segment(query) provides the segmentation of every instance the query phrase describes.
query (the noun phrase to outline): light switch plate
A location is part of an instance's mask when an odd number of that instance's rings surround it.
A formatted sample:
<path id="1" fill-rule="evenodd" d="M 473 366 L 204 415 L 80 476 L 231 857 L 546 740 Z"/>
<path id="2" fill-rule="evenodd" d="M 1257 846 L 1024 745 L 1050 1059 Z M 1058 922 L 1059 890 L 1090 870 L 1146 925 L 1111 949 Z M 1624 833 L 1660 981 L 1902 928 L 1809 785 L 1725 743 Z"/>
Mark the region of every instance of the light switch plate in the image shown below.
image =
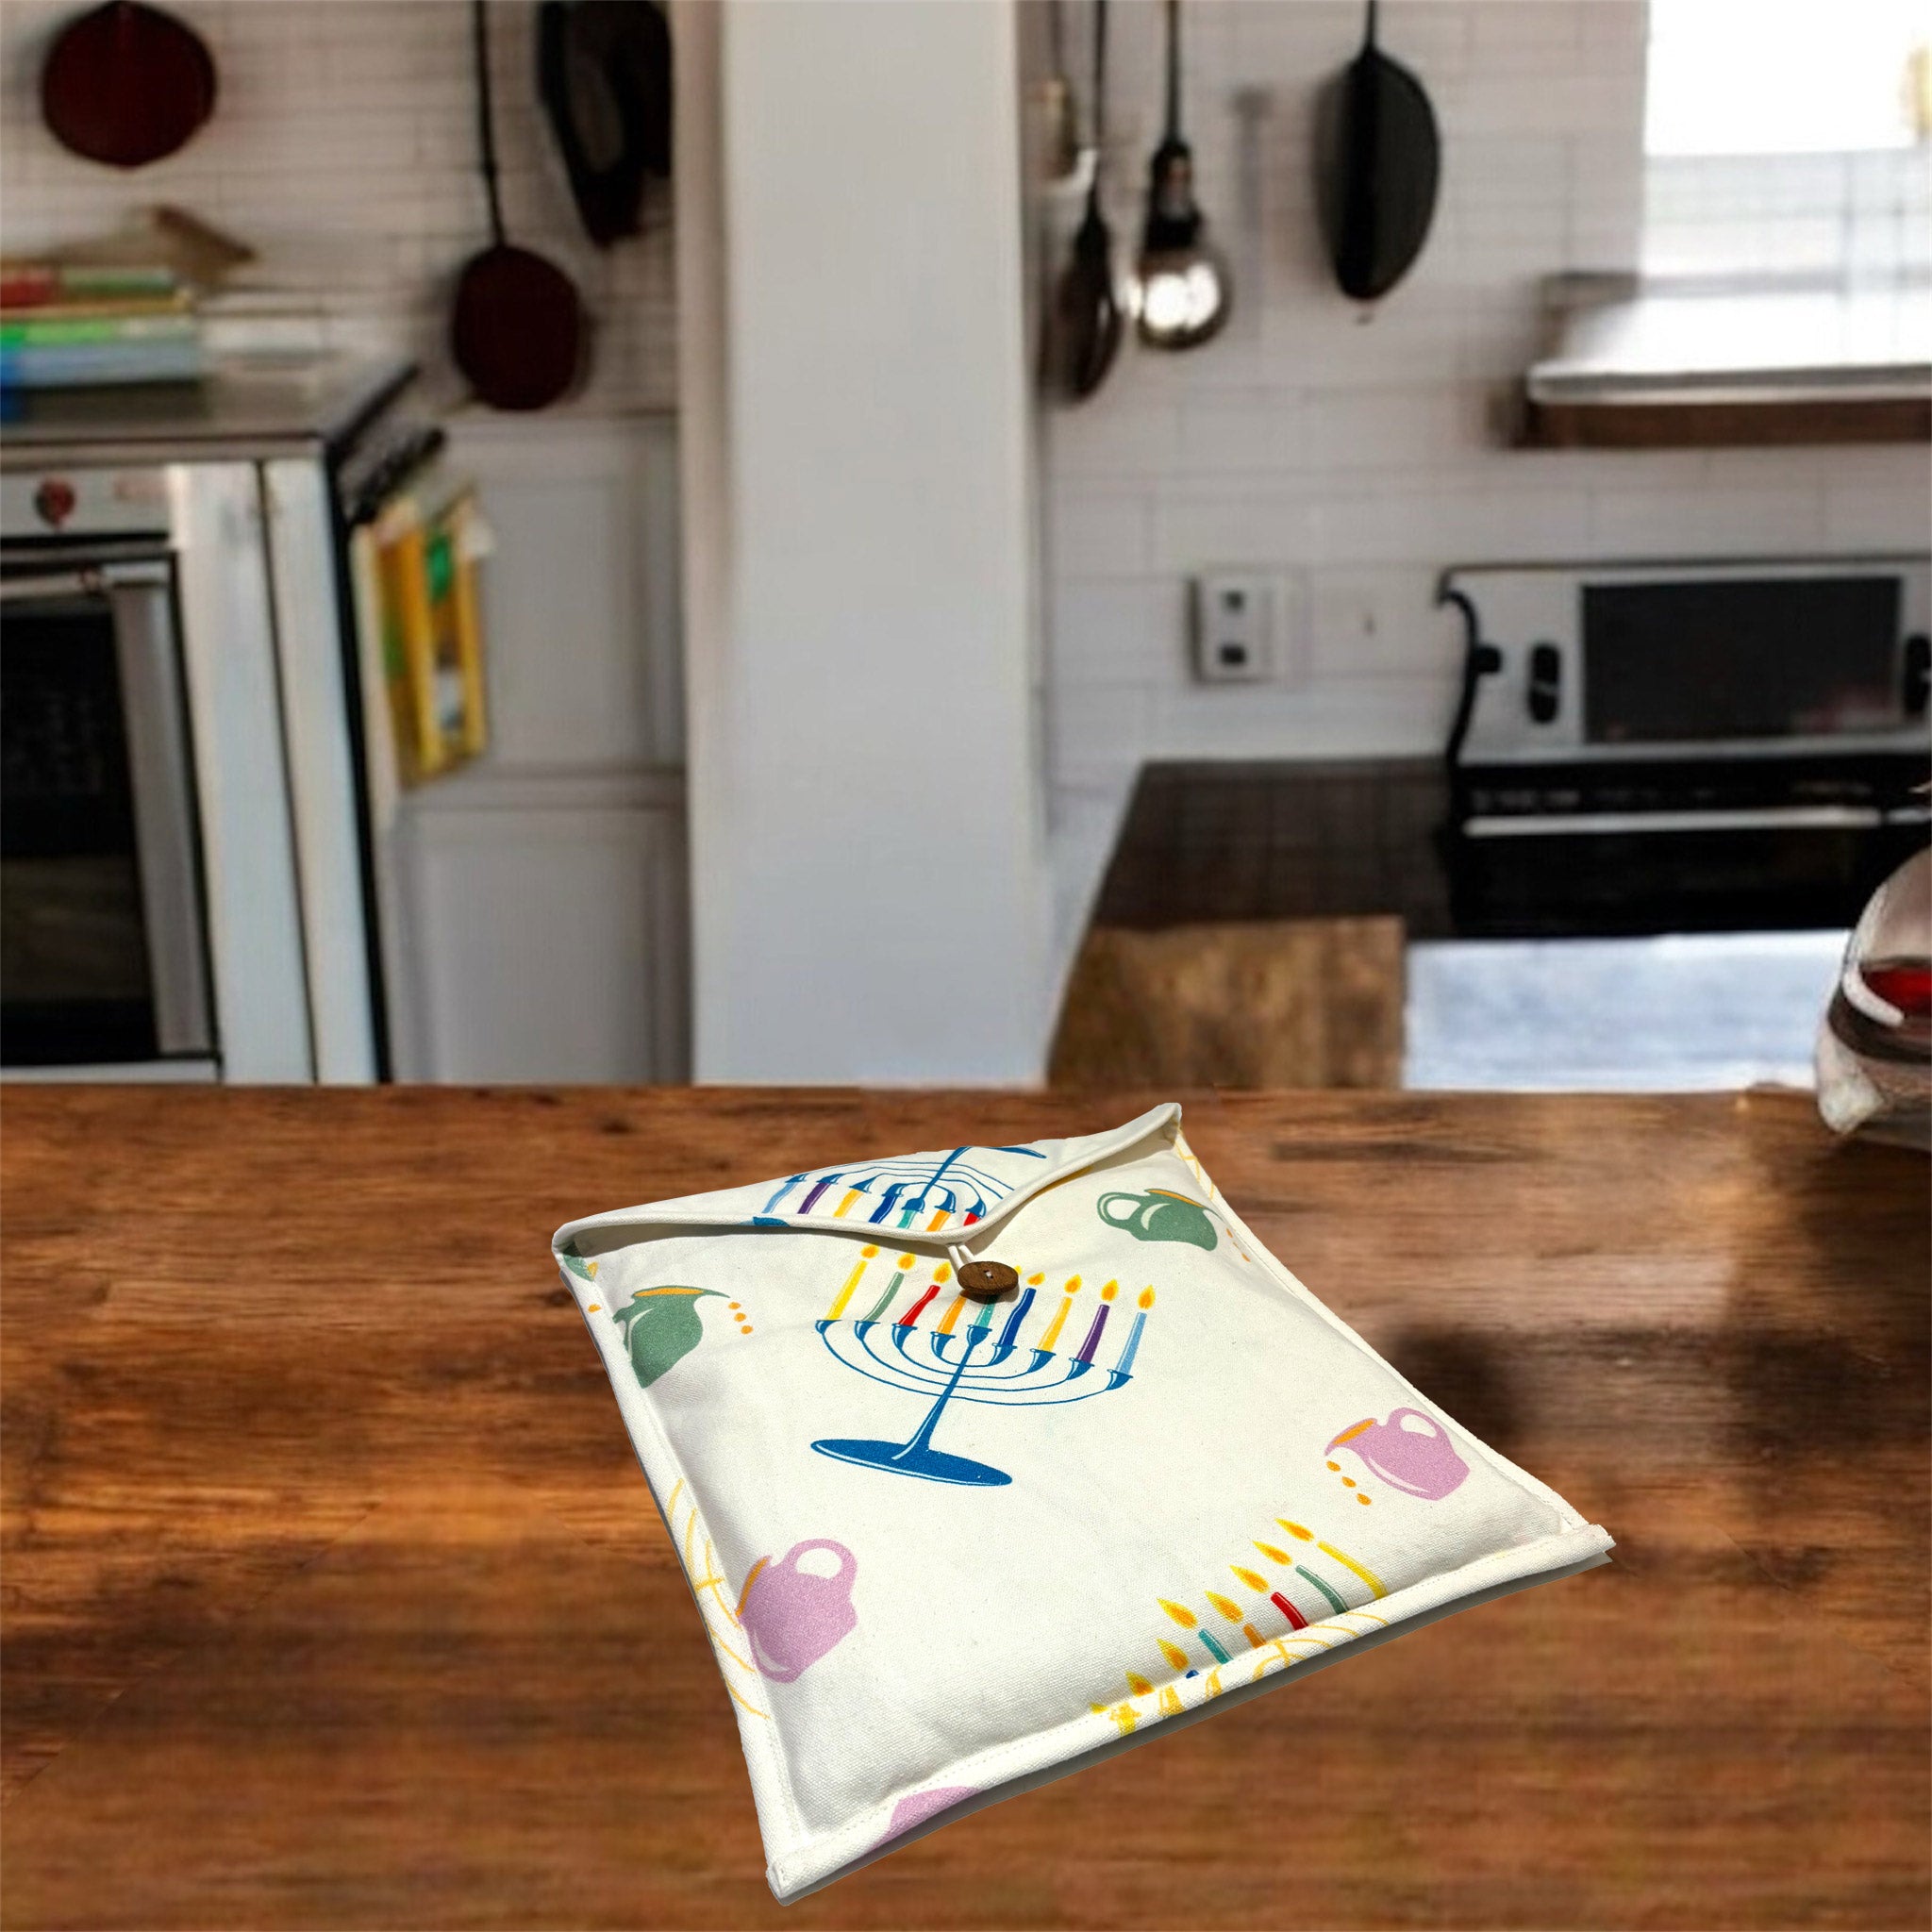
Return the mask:
<path id="1" fill-rule="evenodd" d="M 1204 683 L 1245 683 L 1265 681 L 1276 675 L 1279 588 L 1274 578 L 1265 573 L 1230 570 L 1205 572 L 1192 579 L 1191 601 L 1194 675 Z"/>

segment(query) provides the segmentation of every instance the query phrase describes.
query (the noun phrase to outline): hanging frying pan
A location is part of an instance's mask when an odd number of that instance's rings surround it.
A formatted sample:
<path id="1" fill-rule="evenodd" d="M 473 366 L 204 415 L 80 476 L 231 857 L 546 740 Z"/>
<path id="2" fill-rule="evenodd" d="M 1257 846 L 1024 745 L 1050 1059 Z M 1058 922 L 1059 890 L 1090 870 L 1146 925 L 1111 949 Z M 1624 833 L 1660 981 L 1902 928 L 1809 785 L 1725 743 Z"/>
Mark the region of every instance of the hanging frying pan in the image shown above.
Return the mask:
<path id="1" fill-rule="evenodd" d="M 1318 106 L 1316 163 L 1319 213 L 1338 281 L 1345 292 L 1358 300 L 1376 300 L 1399 281 L 1419 256 L 1431 225 L 1440 181 L 1440 141 L 1434 108 L 1416 75 L 1380 51 L 1376 40 L 1376 0 L 1368 0 L 1364 42 L 1354 61 L 1329 83 Z"/>
<path id="2" fill-rule="evenodd" d="M 491 95 L 485 0 L 473 0 L 472 17 L 476 75 L 481 165 L 493 239 L 491 245 L 472 258 L 462 270 L 456 291 L 451 328 L 452 354 L 481 400 L 505 410 L 537 410 L 561 398 L 575 383 L 583 357 L 583 325 L 580 299 L 570 278 L 544 258 L 508 242 L 501 209 Z"/>
<path id="3" fill-rule="evenodd" d="M 544 0 L 539 10 L 539 90 L 567 169 L 572 191 L 588 234 L 602 248 L 641 231 L 641 206 L 646 175 L 669 178 L 672 156 L 672 42 L 664 12 L 653 0 Z"/>
<path id="4" fill-rule="evenodd" d="M 111 0 L 70 22 L 54 41 L 41 74 L 41 108 L 51 133 L 73 153 L 107 165 L 133 169 L 160 159 L 181 148 L 211 115 L 217 94 L 216 71 L 209 51 L 198 35 L 173 16 L 135 0 Z"/>

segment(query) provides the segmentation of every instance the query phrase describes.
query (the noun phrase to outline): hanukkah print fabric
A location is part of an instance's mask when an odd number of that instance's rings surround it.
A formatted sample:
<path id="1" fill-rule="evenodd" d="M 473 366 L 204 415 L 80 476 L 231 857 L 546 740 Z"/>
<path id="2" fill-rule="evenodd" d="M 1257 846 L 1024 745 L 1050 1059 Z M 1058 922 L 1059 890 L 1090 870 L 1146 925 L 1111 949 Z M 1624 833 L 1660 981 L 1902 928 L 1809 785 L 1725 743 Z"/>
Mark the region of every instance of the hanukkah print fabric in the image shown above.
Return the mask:
<path id="1" fill-rule="evenodd" d="M 684 1568 L 741 1729 L 775 1896 L 790 1901 L 954 1817 L 1147 1738 L 1223 1698 L 1242 1698 L 1447 1607 L 1602 1561 L 1610 1538 L 1430 1404 L 1263 1249 L 1214 1188 L 1166 1105 L 1109 1134 L 864 1160 L 588 1218 L 558 1230 L 553 1251 L 596 1344 Z M 966 1261 L 1004 1263 L 1013 1281 L 992 1301 L 960 1291 Z"/>

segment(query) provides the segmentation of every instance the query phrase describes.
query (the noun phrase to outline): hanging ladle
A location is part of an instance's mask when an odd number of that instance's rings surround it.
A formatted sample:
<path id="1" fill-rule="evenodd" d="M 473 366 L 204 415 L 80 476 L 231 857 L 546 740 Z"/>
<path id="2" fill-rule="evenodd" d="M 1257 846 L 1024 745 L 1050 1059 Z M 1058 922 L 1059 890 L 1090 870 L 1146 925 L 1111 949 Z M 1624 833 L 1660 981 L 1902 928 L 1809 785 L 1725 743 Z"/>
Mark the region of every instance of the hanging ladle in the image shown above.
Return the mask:
<path id="1" fill-rule="evenodd" d="M 1074 239 L 1073 257 L 1055 291 L 1046 357 L 1048 379 L 1073 399 L 1084 399 L 1099 389 L 1118 351 L 1124 323 L 1114 279 L 1112 238 L 1101 208 L 1101 181 L 1105 137 L 1105 70 L 1108 0 L 1094 0 L 1092 138 L 1092 169 L 1084 215 Z"/>
<path id="2" fill-rule="evenodd" d="M 1180 130 L 1180 41 L 1179 0 L 1166 0 L 1166 126 L 1150 164 L 1147 211 L 1137 272 L 1137 324 L 1141 340 L 1154 348 L 1179 350 L 1201 345 L 1218 332 L 1227 319 L 1230 303 L 1229 280 L 1224 260 L 1206 240 L 1206 222 L 1194 198 L 1191 151 Z"/>

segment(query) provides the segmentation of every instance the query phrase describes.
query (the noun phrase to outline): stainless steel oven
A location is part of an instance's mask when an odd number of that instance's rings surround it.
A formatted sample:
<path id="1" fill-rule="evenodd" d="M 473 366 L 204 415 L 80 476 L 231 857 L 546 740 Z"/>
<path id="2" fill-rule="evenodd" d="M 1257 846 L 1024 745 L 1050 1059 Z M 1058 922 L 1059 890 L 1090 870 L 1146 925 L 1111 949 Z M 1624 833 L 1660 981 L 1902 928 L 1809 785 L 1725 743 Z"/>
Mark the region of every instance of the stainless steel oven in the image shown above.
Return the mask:
<path id="1" fill-rule="evenodd" d="M 1747 562 L 1481 567 L 1449 572 L 1442 591 L 1466 621 L 1465 676 L 1449 754 L 1452 809 L 1445 845 L 1456 924 L 1465 933 L 1547 935 L 1850 925 L 1874 887 L 1928 836 L 1928 693 L 1932 693 L 1932 569 L 1923 558 L 1857 558 Z"/>
<path id="2" fill-rule="evenodd" d="M 215 1052 L 188 707 L 175 617 L 174 562 L 166 551 L 138 541 L 92 546 L 0 575 L 0 1060 L 12 1067 L 137 1066 L 205 1078 L 213 1073 Z"/>
<path id="3" fill-rule="evenodd" d="M 368 1081 L 389 1069 L 378 875 L 387 857 L 372 812 L 364 717 L 384 688 L 363 676 L 364 640 L 349 617 L 346 478 L 397 450 L 420 461 L 426 425 L 406 424 L 392 407 L 411 375 L 408 365 L 329 359 L 144 391 L 35 393 L 0 440 L 0 716 L 6 745 L 0 841 L 0 1074 L 12 1078 L 203 1078 L 250 1082 Z"/>

